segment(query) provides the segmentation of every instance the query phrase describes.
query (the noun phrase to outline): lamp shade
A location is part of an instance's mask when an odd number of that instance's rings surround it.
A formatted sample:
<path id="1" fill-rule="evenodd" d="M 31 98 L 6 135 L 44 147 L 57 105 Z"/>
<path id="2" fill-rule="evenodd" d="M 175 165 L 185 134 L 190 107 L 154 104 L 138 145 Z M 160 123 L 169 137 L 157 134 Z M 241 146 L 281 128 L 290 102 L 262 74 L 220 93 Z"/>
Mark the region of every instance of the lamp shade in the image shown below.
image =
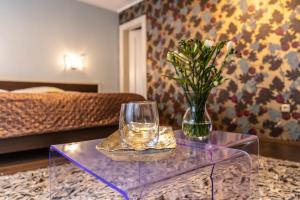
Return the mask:
<path id="1" fill-rule="evenodd" d="M 84 57 L 83 55 L 67 54 L 69 55 L 65 55 L 64 58 L 65 69 L 68 70 L 81 70 L 79 71 L 83 70 L 84 64 Z"/>

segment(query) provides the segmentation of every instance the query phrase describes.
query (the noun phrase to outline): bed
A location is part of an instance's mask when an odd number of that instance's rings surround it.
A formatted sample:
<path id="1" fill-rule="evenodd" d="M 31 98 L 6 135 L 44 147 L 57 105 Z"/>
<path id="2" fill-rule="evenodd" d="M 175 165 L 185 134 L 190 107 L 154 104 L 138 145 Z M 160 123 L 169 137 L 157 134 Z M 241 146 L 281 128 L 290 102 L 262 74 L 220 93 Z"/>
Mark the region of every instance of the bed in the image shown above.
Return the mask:
<path id="1" fill-rule="evenodd" d="M 122 93 L 98 93 L 98 88 L 97 84 L 74 84 L 52 83 L 20 82 L 0 81 L 0 89 L 7 90 L 11 92 L 0 91 L 0 154 L 48 147 L 52 144 L 71 142 L 107 137 L 111 133 L 117 129 L 119 112 L 121 104 L 126 102 L 144 100 L 142 96 L 136 94 Z M 35 87 L 41 88 L 42 87 L 52 87 L 57 89 L 57 91 L 49 92 L 29 92 L 23 89 Z"/>

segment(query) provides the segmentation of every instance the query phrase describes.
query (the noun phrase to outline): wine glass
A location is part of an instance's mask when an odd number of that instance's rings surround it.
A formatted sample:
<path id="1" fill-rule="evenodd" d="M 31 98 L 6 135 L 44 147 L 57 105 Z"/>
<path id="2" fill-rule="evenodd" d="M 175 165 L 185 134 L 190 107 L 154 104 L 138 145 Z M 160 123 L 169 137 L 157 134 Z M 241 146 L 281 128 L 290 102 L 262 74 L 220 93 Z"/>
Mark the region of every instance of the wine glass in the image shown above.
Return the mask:
<path id="1" fill-rule="evenodd" d="M 150 101 L 142 101 L 136 102 L 126 103 L 122 104 L 120 113 L 119 124 L 119 130 L 122 143 L 124 147 L 133 149 L 138 150 L 143 150 L 154 147 L 158 140 L 159 118 L 156 102 Z"/>

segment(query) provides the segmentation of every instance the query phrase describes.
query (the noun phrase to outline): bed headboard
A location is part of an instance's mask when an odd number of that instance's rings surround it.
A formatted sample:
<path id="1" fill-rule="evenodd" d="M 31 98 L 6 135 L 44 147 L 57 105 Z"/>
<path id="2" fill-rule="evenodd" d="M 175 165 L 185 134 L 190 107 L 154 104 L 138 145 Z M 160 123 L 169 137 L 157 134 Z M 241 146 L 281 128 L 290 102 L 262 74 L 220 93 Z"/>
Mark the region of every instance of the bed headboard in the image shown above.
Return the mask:
<path id="1" fill-rule="evenodd" d="M 33 87 L 46 86 L 55 87 L 68 91 L 88 92 L 98 92 L 98 85 L 96 84 L 83 84 L 63 83 L 57 83 L 37 82 L 31 82 L 11 81 L 0 81 L 0 89 L 3 89 L 11 91 L 12 90 L 28 88 Z"/>

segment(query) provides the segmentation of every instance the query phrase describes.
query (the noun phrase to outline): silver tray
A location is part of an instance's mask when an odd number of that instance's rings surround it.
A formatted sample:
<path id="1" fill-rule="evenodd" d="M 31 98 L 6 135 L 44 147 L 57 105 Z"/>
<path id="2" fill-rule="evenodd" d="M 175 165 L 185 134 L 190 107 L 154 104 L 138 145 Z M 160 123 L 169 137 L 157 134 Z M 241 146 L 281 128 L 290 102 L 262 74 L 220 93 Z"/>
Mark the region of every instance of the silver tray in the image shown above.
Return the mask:
<path id="1" fill-rule="evenodd" d="M 122 146 L 119 131 L 114 132 L 113 134 L 106 138 L 101 141 L 96 147 L 97 150 L 109 157 L 113 160 L 120 161 L 155 161 L 163 159 L 171 155 L 176 147 L 176 140 L 172 128 L 164 126 L 159 126 L 159 139 L 155 147 L 143 150 L 138 150 L 126 148 Z"/>

